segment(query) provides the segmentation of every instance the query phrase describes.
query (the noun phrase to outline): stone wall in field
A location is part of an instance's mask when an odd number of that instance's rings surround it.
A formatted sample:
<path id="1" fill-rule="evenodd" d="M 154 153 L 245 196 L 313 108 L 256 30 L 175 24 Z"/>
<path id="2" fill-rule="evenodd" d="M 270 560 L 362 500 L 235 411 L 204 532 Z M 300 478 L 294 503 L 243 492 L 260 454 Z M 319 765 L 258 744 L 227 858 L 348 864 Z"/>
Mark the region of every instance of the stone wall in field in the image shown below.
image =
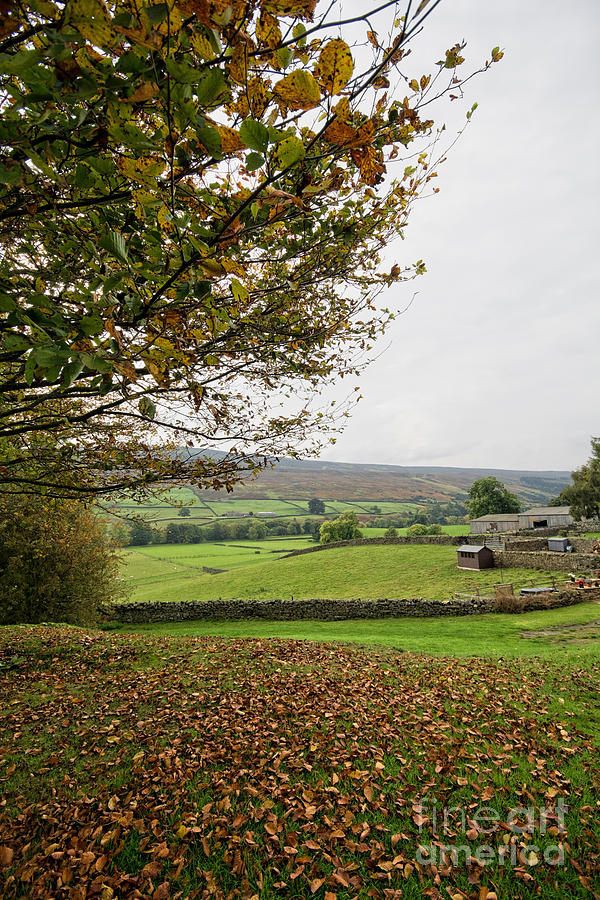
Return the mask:
<path id="1" fill-rule="evenodd" d="M 567 553 L 547 551 L 538 551 L 507 550 L 503 551 L 494 551 L 494 562 L 496 567 L 538 569 L 546 571 L 563 571 L 576 573 L 591 570 L 600 569 L 600 558 L 599 554 L 579 553 Z"/>
<path id="2" fill-rule="evenodd" d="M 172 601 L 139 603 L 131 602 L 110 605 L 104 611 L 108 620 L 131 624 L 208 620 L 234 621 L 256 619 L 275 621 L 308 620 L 332 621 L 350 619 L 372 619 L 402 617 L 464 616 L 498 611 L 495 599 L 474 597 L 468 600 L 380 599 L 372 601 L 358 599 L 252 600 Z M 583 591 L 571 590 L 560 593 L 531 596 L 517 612 L 573 605 L 584 600 Z"/>
<path id="3" fill-rule="evenodd" d="M 321 544 L 306 548 L 292 550 L 287 554 L 283 558 L 337 548 L 351 546 L 396 545 L 435 545 L 458 546 L 466 542 L 467 538 L 463 536 L 441 535 L 417 535 L 411 536 L 362 538 Z"/>

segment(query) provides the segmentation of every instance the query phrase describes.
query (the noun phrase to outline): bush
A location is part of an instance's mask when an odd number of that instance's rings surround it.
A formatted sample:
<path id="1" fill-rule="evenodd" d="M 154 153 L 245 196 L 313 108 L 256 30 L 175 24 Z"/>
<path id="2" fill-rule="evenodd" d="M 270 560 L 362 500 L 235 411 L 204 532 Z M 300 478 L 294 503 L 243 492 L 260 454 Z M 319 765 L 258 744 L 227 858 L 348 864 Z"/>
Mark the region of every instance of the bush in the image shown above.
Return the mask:
<path id="1" fill-rule="evenodd" d="M 443 529 L 440 524 L 433 524 L 427 527 L 427 535 L 443 535 Z"/>
<path id="2" fill-rule="evenodd" d="M 0 505 L 0 624 L 23 622 L 35 623 L 47 621 L 87 624 L 99 619 L 99 606 L 124 594 L 123 583 L 117 579 L 118 567 L 117 547 L 106 535 L 101 519 L 79 502 L 20 496 L 3 495 Z"/>
<path id="3" fill-rule="evenodd" d="M 360 522 L 354 510 L 350 510 L 341 514 L 338 518 L 322 523 L 320 530 L 320 542 L 324 544 L 327 543 L 353 539 L 362 537 L 362 533 L 358 527 Z"/>
<path id="4" fill-rule="evenodd" d="M 398 536 L 398 532 L 396 528 L 397 527 L 391 526 L 384 532 L 384 537 L 393 538 Z"/>
<path id="5" fill-rule="evenodd" d="M 428 534 L 428 527 L 425 525 L 420 523 L 416 523 L 407 528 L 407 535 L 412 536 L 420 536 Z"/>

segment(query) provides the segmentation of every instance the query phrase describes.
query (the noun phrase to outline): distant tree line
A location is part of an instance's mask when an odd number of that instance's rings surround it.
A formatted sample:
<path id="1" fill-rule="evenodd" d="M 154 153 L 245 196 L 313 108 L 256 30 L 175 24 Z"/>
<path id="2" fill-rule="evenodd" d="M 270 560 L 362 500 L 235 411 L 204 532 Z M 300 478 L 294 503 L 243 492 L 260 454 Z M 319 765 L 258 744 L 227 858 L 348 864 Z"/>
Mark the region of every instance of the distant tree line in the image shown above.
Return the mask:
<path id="1" fill-rule="evenodd" d="M 268 519 L 260 520 L 254 517 L 249 517 L 227 522 L 218 519 L 213 523 L 202 525 L 190 522 L 170 522 L 165 525 L 157 523 L 149 523 L 141 519 L 117 526 L 116 530 L 120 543 L 124 546 L 143 546 L 151 544 L 195 544 L 205 542 L 240 540 L 263 540 L 270 536 L 290 536 L 305 535 L 318 541 L 321 520 L 306 519 L 301 523 L 297 520 Z"/>

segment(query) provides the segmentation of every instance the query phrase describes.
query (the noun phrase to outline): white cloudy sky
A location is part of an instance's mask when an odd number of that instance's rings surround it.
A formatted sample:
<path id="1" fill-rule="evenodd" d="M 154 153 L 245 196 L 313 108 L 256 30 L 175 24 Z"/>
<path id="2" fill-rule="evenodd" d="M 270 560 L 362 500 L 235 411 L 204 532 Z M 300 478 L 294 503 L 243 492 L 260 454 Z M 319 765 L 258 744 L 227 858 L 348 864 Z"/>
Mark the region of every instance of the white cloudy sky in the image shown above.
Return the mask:
<path id="1" fill-rule="evenodd" d="M 489 58 L 491 47 L 501 45 L 505 59 L 471 84 L 468 100 L 480 102 L 470 126 L 440 170 L 439 194 L 416 205 L 405 239 L 388 248 L 390 263 L 425 259 L 429 273 L 413 282 L 393 289 L 385 300 L 390 306 L 405 307 L 414 289 L 419 292 L 411 308 L 394 323 L 382 345 L 388 347 L 360 379 L 364 398 L 337 444 L 322 455 L 330 460 L 408 465 L 455 465 L 508 468 L 573 469 L 589 456 L 589 437 L 600 433 L 597 415 L 600 259 L 598 244 L 599 166 L 600 4 L 595 0 L 527 0 L 443 0 L 413 48 L 411 76 L 425 74 L 446 48 L 465 37 L 467 62 Z M 355 0 L 343 3 L 344 14 L 365 6 Z"/>

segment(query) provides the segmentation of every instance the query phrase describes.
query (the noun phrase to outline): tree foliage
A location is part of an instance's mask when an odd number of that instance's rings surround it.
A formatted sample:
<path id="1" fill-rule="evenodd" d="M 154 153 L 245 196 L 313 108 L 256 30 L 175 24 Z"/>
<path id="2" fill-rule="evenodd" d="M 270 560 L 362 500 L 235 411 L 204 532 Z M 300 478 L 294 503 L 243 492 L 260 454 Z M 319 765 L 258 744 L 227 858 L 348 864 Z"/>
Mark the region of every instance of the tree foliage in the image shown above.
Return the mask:
<path id="1" fill-rule="evenodd" d="M 101 519 L 78 501 L 46 500 L 42 498 L 20 496 L 0 501 L 0 623 L 53 621 L 75 623 L 88 623 L 98 619 L 100 605 L 116 598 L 123 592 L 123 584 L 117 579 L 118 561 L 115 547 L 106 537 Z"/>
<path id="2" fill-rule="evenodd" d="M 325 514 L 325 505 L 324 501 L 318 498 L 311 498 L 308 502 L 308 510 L 310 514 L 315 515 L 321 515 Z"/>
<path id="3" fill-rule="evenodd" d="M 362 533 L 359 527 L 360 522 L 355 511 L 351 510 L 341 514 L 337 519 L 324 521 L 320 528 L 320 542 L 324 544 L 338 541 L 349 540 L 362 537 Z"/>
<path id="4" fill-rule="evenodd" d="M 556 500 L 557 505 L 568 505 L 572 516 L 576 519 L 587 518 L 600 518 L 600 438 L 591 438 L 592 454 L 587 462 L 571 474 L 572 484 L 564 489 Z"/>
<path id="5" fill-rule="evenodd" d="M 470 518 L 476 518 L 489 514 L 516 513 L 521 510 L 520 501 L 516 495 L 508 491 L 504 484 L 494 477 L 490 476 L 475 481 L 469 489 L 466 503 Z"/>
<path id="6" fill-rule="evenodd" d="M 462 44 L 448 49 L 429 75 L 411 72 L 408 46 L 430 11 L 421 3 L 413 14 L 381 25 L 381 39 L 374 30 L 375 9 L 340 24 L 311 0 L 168 0 L 164 4 L 129 0 L 4 0 L 0 36 L 0 412 L 1 486 L 73 496 L 186 477 L 203 486 L 228 487 L 275 455 L 290 453 L 333 422 L 311 399 L 333 378 L 353 375 L 393 313 L 376 303 L 381 290 L 424 269 L 381 265 L 380 249 L 405 227 L 412 204 L 436 174 L 436 134 L 431 102 L 448 93 L 461 94 Z M 182 456 L 176 448 L 191 444 L 225 448 L 223 456 Z M 358 21 L 369 28 L 365 45 L 349 46 L 344 26 Z M 392 14 L 396 3 L 383 3 L 379 15 Z M 502 56 L 496 47 L 484 68 Z M 391 80 L 404 86 L 393 98 Z M 294 405 L 277 405 L 293 392 Z"/>

